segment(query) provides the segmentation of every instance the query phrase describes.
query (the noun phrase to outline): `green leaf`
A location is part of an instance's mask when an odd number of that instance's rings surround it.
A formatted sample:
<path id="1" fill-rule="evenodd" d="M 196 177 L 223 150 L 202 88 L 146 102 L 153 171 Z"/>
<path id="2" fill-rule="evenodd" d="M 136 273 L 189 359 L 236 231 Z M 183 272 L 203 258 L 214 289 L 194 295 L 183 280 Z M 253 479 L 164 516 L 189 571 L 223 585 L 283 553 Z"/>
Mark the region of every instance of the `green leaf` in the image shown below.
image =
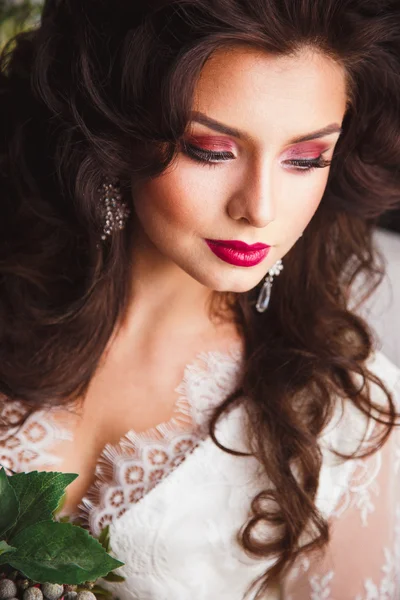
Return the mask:
<path id="1" fill-rule="evenodd" d="M 111 572 L 107 575 L 102 577 L 103 580 L 110 582 L 121 582 L 125 581 L 125 577 L 124 577 L 115 573 Z"/>
<path id="2" fill-rule="evenodd" d="M 69 515 L 65 515 L 65 516 L 58 518 L 58 522 L 67 523 L 69 523 L 71 521 L 71 517 Z"/>
<path id="3" fill-rule="evenodd" d="M 12 552 L 16 550 L 17 549 L 9 545 L 3 540 L 4 541 L 0 541 L 0 556 L 6 553 Z"/>
<path id="4" fill-rule="evenodd" d="M 28 473 L 18 473 L 8 478 L 11 485 L 15 492 L 20 504 L 20 514 L 17 522 L 9 533 L 7 537 L 9 541 L 13 542 L 14 537 L 19 534 L 22 530 L 38 522 L 52 520 L 53 514 L 57 509 L 64 495 L 64 491 L 67 486 L 79 476 L 72 473 L 48 472 L 41 472 L 33 471 Z"/>
<path id="5" fill-rule="evenodd" d="M 65 503 L 67 498 L 67 494 L 64 492 L 61 497 L 56 508 L 53 512 L 53 516 L 56 516 L 62 509 Z"/>
<path id="6" fill-rule="evenodd" d="M 90 591 L 97 596 L 102 596 L 106 598 L 111 598 L 112 600 L 112 592 L 106 590 L 100 586 L 99 585 L 95 585 Z"/>
<path id="7" fill-rule="evenodd" d="M 0 536 L 4 536 L 5 532 L 9 530 L 15 523 L 18 517 L 20 510 L 19 502 L 15 492 L 9 481 L 11 478 L 7 477 L 5 470 L 1 467 L 0 474 L 0 508 L 1 506 L 0 515 Z"/>
<path id="8" fill-rule="evenodd" d="M 106 525 L 102 530 L 98 538 L 98 540 L 106 551 L 107 553 L 111 550 L 110 546 L 110 542 L 109 525 Z"/>
<path id="9" fill-rule="evenodd" d="M 8 560 L 9 564 L 20 571 L 27 577 L 41 583 L 46 582 L 64 584 L 78 584 L 98 579 L 124 564 L 108 555 L 98 541 L 82 528 L 68 523 L 59 523 L 50 521 L 35 524 L 25 529 L 14 538 L 13 543 L 17 548 L 16 552 L 11 554 Z"/>

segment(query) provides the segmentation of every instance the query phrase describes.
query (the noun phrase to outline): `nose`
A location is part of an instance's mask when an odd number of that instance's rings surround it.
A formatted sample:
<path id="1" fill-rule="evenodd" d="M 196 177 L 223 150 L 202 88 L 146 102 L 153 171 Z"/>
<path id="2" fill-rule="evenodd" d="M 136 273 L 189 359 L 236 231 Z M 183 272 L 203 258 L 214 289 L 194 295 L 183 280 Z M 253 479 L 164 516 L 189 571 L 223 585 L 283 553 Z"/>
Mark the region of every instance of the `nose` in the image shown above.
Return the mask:
<path id="1" fill-rule="evenodd" d="M 253 226 L 259 228 L 265 227 L 276 218 L 276 191 L 273 181 L 271 162 L 266 160 L 253 160 L 251 166 L 247 169 L 240 183 L 240 189 L 237 189 L 230 199 L 228 205 L 228 213 L 231 218 L 237 221 L 244 220 Z"/>

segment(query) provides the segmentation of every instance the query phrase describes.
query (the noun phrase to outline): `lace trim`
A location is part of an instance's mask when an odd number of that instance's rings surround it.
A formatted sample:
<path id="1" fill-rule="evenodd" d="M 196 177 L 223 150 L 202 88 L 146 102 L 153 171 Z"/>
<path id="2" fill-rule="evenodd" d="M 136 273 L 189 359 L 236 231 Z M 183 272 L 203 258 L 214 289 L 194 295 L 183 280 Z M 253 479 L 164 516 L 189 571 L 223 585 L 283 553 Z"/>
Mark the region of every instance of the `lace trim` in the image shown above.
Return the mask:
<path id="1" fill-rule="evenodd" d="M 384 547 L 383 552 L 385 560 L 381 567 L 382 578 L 378 584 L 370 578 L 364 579 L 363 584 L 364 592 L 356 595 L 355 600 L 395 600 L 399 598 L 400 588 L 400 571 L 397 570 L 400 563 L 400 504 L 398 504 L 395 513 L 394 544 L 392 548 Z M 333 581 L 335 577 L 335 570 L 330 570 L 323 574 L 315 574 L 309 577 L 309 582 L 311 591 L 310 600 L 334 600 L 330 585 Z M 287 600 L 295 600 L 291 594 Z"/>
<path id="2" fill-rule="evenodd" d="M 399 568 L 400 562 L 400 504 L 397 504 L 395 513 L 394 536 L 394 542 L 392 550 L 385 546 L 384 551 L 385 561 L 381 568 L 382 576 L 380 583 L 377 585 L 371 578 L 365 579 L 364 583 L 365 595 L 357 595 L 356 600 L 395 600 L 399 598 L 400 590 L 400 572 Z"/>
<path id="3" fill-rule="evenodd" d="M 55 466 L 62 463 L 62 459 L 50 450 L 56 441 L 73 441 L 73 434 L 56 421 L 54 414 L 56 407 L 46 410 L 40 410 L 31 415 L 21 427 L 16 426 L 5 433 L 0 433 L 0 465 L 4 467 L 10 475 L 12 471 L 19 472 L 38 470 L 50 466 Z M 22 403 L 15 401 L 4 405 L 0 413 L 0 420 L 8 424 L 16 423 L 29 412 Z"/>
<path id="4" fill-rule="evenodd" d="M 373 500 L 379 497 L 380 493 L 380 487 L 377 478 L 382 466 L 382 451 L 378 450 L 369 460 L 355 459 L 351 471 L 351 481 L 349 485 L 342 495 L 338 504 L 331 515 L 339 519 L 347 509 L 354 506 L 358 509 L 363 527 L 368 527 L 368 516 L 374 512 L 375 506 Z"/>
<path id="5" fill-rule="evenodd" d="M 138 502 L 180 464 L 196 447 L 207 434 L 208 428 L 208 419 L 214 408 L 236 389 L 241 373 L 241 364 L 242 352 L 241 345 L 234 344 L 228 353 L 217 351 L 203 352 L 197 355 L 195 360 L 185 367 L 183 379 L 175 389 L 178 394 L 173 416 L 170 420 L 139 434 L 133 430 L 125 434 L 117 444 L 106 444 L 97 462 L 94 481 L 83 498 L 74 517 L 95 535 L 99 534 L 102 528 L 124 514 L 133 504 Z"/>

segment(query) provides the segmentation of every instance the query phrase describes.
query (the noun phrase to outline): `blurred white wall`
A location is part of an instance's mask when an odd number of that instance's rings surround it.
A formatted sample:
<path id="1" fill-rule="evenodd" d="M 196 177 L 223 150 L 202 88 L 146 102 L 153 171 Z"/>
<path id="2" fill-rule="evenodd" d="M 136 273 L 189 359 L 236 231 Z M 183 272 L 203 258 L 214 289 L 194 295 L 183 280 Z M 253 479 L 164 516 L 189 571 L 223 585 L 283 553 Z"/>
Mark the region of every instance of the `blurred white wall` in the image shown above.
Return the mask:
<path id="1" fill-rule="evenodd" d="M 386 264 L 386 275 L 382 283 L 366 303 L 360 310 L 361 315 L 370 323 L 376 334 L 378 342 L 377 347 L 393 362 L 400 367 L 400 235 L 378 228 L 375 233 L 375 242 L 384 255 Z"/>

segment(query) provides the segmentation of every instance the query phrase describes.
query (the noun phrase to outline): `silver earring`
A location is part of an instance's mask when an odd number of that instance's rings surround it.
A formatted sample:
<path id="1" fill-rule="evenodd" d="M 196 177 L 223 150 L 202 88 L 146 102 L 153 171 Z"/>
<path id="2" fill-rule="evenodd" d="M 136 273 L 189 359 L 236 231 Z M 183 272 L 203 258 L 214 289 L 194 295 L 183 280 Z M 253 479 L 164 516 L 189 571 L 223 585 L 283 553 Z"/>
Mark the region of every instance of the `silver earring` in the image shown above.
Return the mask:
<path id="1" fill-rule="evenodd" d="M 268 307 L 271 295 L 272 285 L 273 281 L 273 277 L 279 275 L 283 268 L 283 264 L 281 259 L 279 259 L 268 272 L 259 294 L 255 307 L 257 311 L 261 313 L 265 311 Z M 298 239 L 302 237 L 304 232 L 302 232 Z"/>
<path id="2" fill-rule="evenodd" d="M 264 312 L 268 307 L 271 295 L 272 284 L 273 282 L 273 277 L 278 275 L 283 269 L 283 264 L 280 258 L 269 270 L 261 289 L 257 300 L 255 308 L 260 313 Z"/>
<path id="3" fill-rule="evenodd" d="M 98 190 L 100 194 L 99 202 L 99 206 L 103 224 L 103 232 L 100 239 L 104 240 L 114 232 L 123 229 L 129 216 L 130 212 L 126 202 L 123 202 L 120 187 L 118 182 L 105 179 Z"/>

